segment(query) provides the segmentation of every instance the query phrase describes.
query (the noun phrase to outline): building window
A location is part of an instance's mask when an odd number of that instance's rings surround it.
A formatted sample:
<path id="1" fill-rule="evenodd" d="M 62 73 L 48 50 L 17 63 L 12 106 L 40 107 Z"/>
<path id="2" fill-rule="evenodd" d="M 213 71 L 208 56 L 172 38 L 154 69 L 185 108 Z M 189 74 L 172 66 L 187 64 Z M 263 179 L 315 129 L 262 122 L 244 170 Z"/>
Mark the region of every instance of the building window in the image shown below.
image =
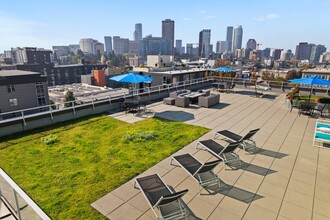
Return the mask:
<path id="1" fill-rule="evenodd" d="M 9 99 L 9 105 L 12 106 L 18 106 L 18 103 L 17 98 L 13 98 L 15 99 Z"/>
<path id="2" fill-rule="evenodd" d="M 38 97 L 38 104 L 39 106 L 43 106 L 46 105 L 46 101 L 45 96 L 42 96 Z"/>
<path id="3" fill-rule="evenodd" d="M 167 76 L 163 76 L 162 78 L 163 84 L 167 84 Z"/>
<path id="4" fill-rule="evenodd" d="M 7 89 L 8 93 L 10 93 L 15 92 L 15 88 L 14 85 L 7 85 Z"/>
<path id="5" fill-rule="evenodd" d="M 44 87 L 42 83 L 36 83 L 36 90 L 37 94 L 44 94 Z"/>

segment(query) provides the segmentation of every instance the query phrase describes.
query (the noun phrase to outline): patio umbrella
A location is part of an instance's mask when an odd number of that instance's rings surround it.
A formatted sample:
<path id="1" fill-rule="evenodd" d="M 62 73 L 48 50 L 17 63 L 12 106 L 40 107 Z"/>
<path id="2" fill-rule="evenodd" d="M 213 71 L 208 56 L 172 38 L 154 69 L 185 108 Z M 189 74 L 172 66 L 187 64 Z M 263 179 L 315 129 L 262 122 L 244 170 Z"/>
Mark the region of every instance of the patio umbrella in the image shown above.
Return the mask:
<path id="1" fill-rule="evenodd" d="M 136 88 L 136 84 L 145 82 L 146 83 L 150 82 L 154 79 L 152 77 L 146 76 L 131 72 L 128 73 L 119 75 L 111 77 L 110 80 L 113 80 L 118 82 L 129 83 L 135 84 L 135 90 Z M 133 93 L 134 95 L 134 91 L 133 89 Z"/>
<path id="2" fill-rule="evenodd" d="M 154 79 L 153 78 L 148 76 L 140 75 L 136 73 L 131 72 L 129 73 L 123 74 L 111 77 L 110 80 L 113 80 L 118 82 L 131 83 L 136 84 L 146 82 L 150 82 Z"/>
<path id="3" fill-rule="evenodd" d="M 228 67 L 221 66 L 223 67 L 214 68 L 216 69 L 212 69 L 209 71 L 216 72 L 236 72 L 236 70 L 232 68 Z"/>
<path id="4" fill-rule="evenodd" d="M 311 85 L 311 88 L 309 98 L 310 99 L 313 87 L 313 85 L 325 85 L 330 86 L 330 81 L 326 80 L 324 80 L 320 78 L 317 76 L 313 76 L 308 78 L 304 78 L 289 80 L 289 82 L 296 83 L 300 84 Z"/>

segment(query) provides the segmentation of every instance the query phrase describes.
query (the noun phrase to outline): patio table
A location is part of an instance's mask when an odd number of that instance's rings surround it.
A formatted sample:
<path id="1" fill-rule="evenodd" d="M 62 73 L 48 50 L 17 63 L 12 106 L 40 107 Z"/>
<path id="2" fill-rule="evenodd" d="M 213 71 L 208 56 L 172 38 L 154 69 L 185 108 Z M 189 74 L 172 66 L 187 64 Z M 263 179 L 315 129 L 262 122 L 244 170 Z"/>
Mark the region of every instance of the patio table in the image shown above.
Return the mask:
<path id="1" fill-rule="evenodd" d="M 198 103 L 198 97 L 205 95 L 205 93 L 198 92 L 195 92 L 185 95 L 185 97 L 189 97 L 190 98 L 190 102 L 191 104 L 195 104 Z"/>

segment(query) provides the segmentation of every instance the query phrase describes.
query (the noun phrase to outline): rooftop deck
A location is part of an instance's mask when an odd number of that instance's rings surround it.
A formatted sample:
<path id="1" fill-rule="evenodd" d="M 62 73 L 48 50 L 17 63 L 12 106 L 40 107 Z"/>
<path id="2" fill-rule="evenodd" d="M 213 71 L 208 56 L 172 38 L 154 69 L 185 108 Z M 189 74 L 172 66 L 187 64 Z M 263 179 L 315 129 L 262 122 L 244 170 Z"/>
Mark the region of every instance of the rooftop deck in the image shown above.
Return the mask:
<path id="1" fill-rule="evenodd" d="M 221 190 L 210 193 L 203 188 L 200 195 L 197 183 L 181 167 L 170 165 L 170 157 L 164 160 L 140 175 L 140 177 L 156 173 L 160 175 L 166 183 L 176 191 L 185 189 L 190 191 L 182 198 L 190 213 L 189 219 L 254 219 L 330 219 L 330 150 L 312 146 L 315 125 L 316 119 L 304 115 L 298 116 L 297 110 L 289 111 L 284 105 L 286 95 L 273 93 L 261 98 L 255 98 L 252 93 L 237 89 L 234 94 L 221 93 L 220 99 L 221 103 L 211 108 L 199 108 L 195 107 L 183 108 L 156 103 L 149 107 L 154 111 L 156 116 L 205 127 L 212 129 L 212 131 L 203 136 L 201 140 L 213 138 L 215 131 L 226 129 L 243 134 L 254 128 L 261 128 L 254 138 L 260 151 L 255 154 L 246 154 L 241 150 L 237 151 L 243 163 L 240 169 L 226 169 L 220 164 L 215 170 L 222 183 Z M 140 191 L 134 188 L 134 180 L 131 180 L 93 203 L 93 207 L 109 219 L 156 219 Z M 198 139 L 175 154 L 190 153 L 199 160 L 203 162 L 215 159 L 209 152 L 195 149 Z M 143 119 L 129 114 L 117 113 L 109 116 L 124 120 L 133 122 Z"/>

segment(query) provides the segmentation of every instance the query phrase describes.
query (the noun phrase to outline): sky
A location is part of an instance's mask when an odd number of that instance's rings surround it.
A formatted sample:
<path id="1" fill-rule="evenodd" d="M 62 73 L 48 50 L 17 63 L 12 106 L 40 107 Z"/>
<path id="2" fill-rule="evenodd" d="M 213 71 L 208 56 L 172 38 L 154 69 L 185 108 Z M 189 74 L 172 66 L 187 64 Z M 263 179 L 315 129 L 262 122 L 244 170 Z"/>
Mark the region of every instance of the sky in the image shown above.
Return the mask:
<path id="1" fill-rule="evenodd" d="M 175 21 L 175 39 L 181 39 L 184 47 L 188 43 L 197 43 L 200 30 L 205 29 L 211 29 L 211 42 L 215 51 L 216 41 L 226 40 L 226 26 L 232 26 L 243 25 L 243 39 L 242 46 L 245 47 L 247 40 L 253 37 L 260 45 L 260 49 L 268 48 L 290 49 L 294 52 L 296 45 L 300 42 L 306 42 L 325 45 L 330 52 L 330 30 L 329 26 L 330 16 L 330 0 L 237 0 L 233 1 L 223 0 L 169 0 L 165 1 L 147 0 L 60 0 L 53 1 L 47 0 L 7 0 L 1 1 L 0 12 L 0 53 L 13 47 L 37 47 L 49 49 L 53 46 L 74 44 L 78 44 L 80 38 L 93 38 L 103 43 L 105 36 L 119 36 L 125 38 L 133 39 L 133 35 L 135 23 L 142 23 L 143 37 L 150 34 L 156 37 L 161 37 L 161 22 L 165 19 L 171 19 Z"/>

